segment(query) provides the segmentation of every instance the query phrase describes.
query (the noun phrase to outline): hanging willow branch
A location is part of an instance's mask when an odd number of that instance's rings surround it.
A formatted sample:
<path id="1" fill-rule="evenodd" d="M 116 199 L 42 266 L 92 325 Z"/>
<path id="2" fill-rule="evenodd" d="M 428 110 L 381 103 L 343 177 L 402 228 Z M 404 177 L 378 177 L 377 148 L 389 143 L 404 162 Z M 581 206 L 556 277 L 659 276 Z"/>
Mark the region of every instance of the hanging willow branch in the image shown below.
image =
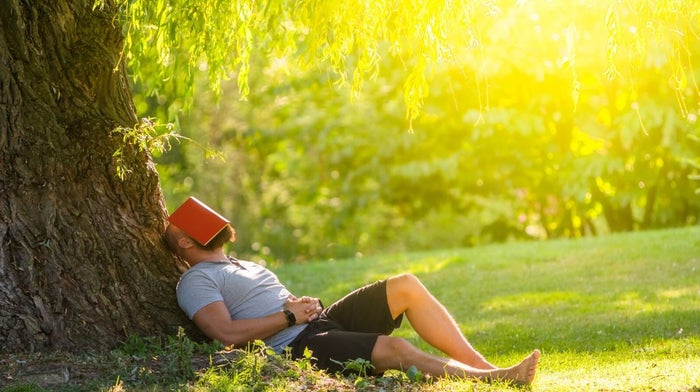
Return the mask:
<path id="1" fill-rule="evenodd" d="M 473 45 L 475 37 L 481 35 L 476 24 L 483 18 L 498 18 L 502 13 L 499 7 L 522 7 L 527 1 L 502 2 L 490 0 L 456 0 L 434 1 L 405 0 L 141 0 L 112 0 L 121 5 L 125 39 L 124 58 L 135 79 L 150 87 L 152 92 L 169 91 L 190 103 L 194 93 L 196 72 L 207 71 L 211 90 L 218 96 L 221 92 L 220 83 L 232 74 L 238 74 L 238 86 L 243 98 L 248 94 L 248 77 L 251 52 L 262 52 L 270 56 L 292 56 L 308 67 L 324 63 L 334 70 L 340 83 L 348 83 L 354 95 L 365 81 L 376 75 L 382 60 L 380 46 L 388 46 L 391 54 L 402 58 L 406 73 L 404 95 L 407 118 L 411 121 L 419 115 L 428 90 L 429 71 L 439 64 L 450 61 L 455 49 Z M 602 0 L 597 3 L 608 29 L 607 54 L 607 77 L 614 78 L 618 76 L 619 47 L 631 25 L 636 26 L 644 33 L 634 35 L 632 44 L 638 49 L 635 56 L 643 57 L 648 40 L 670 41 L 668 57 L 669 75 L 675 80 L 679 91 L 688 86 L 687 74 L 692 67 L 686 49 L 697 42 L 699 0 Z M 579 1 L 570 0 L 574 11 Z M 109 0 L 97 0 L 97 7 Z M 578 90 L 571 94 L 576 99 Z"/>

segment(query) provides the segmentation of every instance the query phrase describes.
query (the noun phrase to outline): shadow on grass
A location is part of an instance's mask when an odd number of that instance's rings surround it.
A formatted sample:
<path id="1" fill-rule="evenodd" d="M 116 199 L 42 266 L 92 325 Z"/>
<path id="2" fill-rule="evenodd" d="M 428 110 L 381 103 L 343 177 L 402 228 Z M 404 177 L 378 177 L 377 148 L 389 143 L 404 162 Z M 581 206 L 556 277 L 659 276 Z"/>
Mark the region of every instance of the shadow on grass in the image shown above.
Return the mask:
<path id="1" fill-rule="evenodd" d="M 636 349 L 641 351 L 648 344 L 671 340 L 680 340 L 700 337 L 700 312 L 693 310 L 670 310 L 664 311 L 646 312 L 629 317 L 625 316 L 613 317 L 610 313 L 582 315 L 578 318 L 569 317 L 563 318 L 549 318 L 534 314 L 532 318 L 526 320 L 521 318 L 492 323 L 488 329 L 476 330 L 468 337 L 486 352 L 497 353 L 516 351 L 527 351 L 535 346 L 549 352 L 595 352 Z M 653 349 L 657 351 L 664 348 L 662 344 Z M 696 351 L 699 347 L 689 348 L 688 352 Z"/>

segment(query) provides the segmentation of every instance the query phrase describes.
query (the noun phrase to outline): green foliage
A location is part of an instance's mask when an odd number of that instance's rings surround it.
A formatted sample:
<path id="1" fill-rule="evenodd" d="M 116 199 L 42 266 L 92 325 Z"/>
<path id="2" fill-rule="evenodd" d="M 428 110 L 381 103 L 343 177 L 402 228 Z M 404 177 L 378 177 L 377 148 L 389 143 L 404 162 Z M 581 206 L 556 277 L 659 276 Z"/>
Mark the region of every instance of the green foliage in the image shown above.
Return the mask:
<path id="1" fill-rule="evenodd" d="M 398 7 L 388 1 L 366 3 L 346 0 L 333 2 L 247 1 L 124 1 L 122 14 L 125 31 L 125 58 L 137 81 L 145 83 L 152 92 L 168 91 L 184 98 L 186 108 L 194 94 L 194 76 L 203 69 L 208 75 L 209 85 L 218 97 L 221 83 L 235 70 L 240 93 L 247 97 L 251 52 L 258 51 L 274 56 L 300 54 L 301 64 L 327 63 L 336 72 L 339 82 L 351 84 L 353 92 L 358 92 L 364 80 L 377 72 L 380 44 L 387 43 L 392 46 L 392 50 L 417 60 L 409 69 L 405 90 L 405 99 L 409 119 L 415 118 L 426 94 L 426 62 L 435 62 L 450 51 L 445 32 L 453 26 L 468 26 L 472 22 L 468 15 L 474 15 L 481 7 L 478 2 L 460 1 L 443 4 L 403 2 Z"/>
<path id="2" fill-rule="evenodd" d="M 198 195 L 232 219 L 240 235 L 234 251 L 241 257 L 274 261 L 334 258 L 396 250 L 470 246 L 497 241 L 585 236 L 601 233 L 697 224 L 700 209 L 698 176 L 697 77 L 697 1 L 627 2 L 528 2 L 460 1 L 443 3 L 327 1 L 323 2 L 193 1 L 122 1 L 128 63 L 134 80 L 136 106 L 141 114 L 176 124 L 183 144 L 167 145 L 168 154 L 156 153 L 164 192 L 171 210 L 190 194 Z M 126 141 L 152 150 L 172 128 L 152 133 L 147 129 L 124 133 Z M 121 177 L 130 167 L 121 161 L 120 151 L 114 156 Z M 226 161 L 207 159 L 213 149 Z M 204 149 L 190 141 L 206 140 Z"/>
<path id="3" fill-rule="evenodd" d="M 117 176 L 123 181 L 131 170 L 125 157 L 124 149 L 128 147 L 135 147 L 141 152 L 147 152 L 159 155 L 171 149 L 171 140 L 179 137 L 172 124 L 165 124 L 155 123 L 150 119 L 144 118 L 141 122 L 132 128 L 118 127 L 111 132 L 122 139 L 123 145 L 114 152 L 113 157 L 115 163 Z"/>
<path id="4" fill-rule="evenodd" d="M 425 379 L 425 375 L 419 370 L 414 366 L 410 366 L 405 372 L 409 380 L 413 382 L 423 382 Z"/>
<path id="5" fill-rule="evenodd" d="M 375 367 L 371 362 L 365 359 L 361 358 L 356 358 L 358 359 L 349 360 L 345 362 L 340 362 L 332 359 L 332 361 L 342 366 L 343 370 L 351 373 L 355 373 L 359 378 L 367 377 L 368 375 L 373 373 Z"/>
<path id="6" fill-rule="evenodd" d="M 128 147 L 134 147 L 141 152 L 147 152 L 156 156 L 159 156 L 171 149 L 173 140 L 180 142 L 184 140 L 202 150 L 206 159 L 217 159 L 224 160 L 219 152 L 211 148 L 203 146 L 198 142 L 189 138 L 184 137 L 175 131 L 175 125 L 172 123 L 162 123 L 156 122 L 151 118 L 142 118 L 141 122 L 132 128 L 118 127 L 111 132 L 121 138 L 123 145 L 114 152 L 113 157 L 115 163 L 117 176 L 123 181 L 132 170 L 127 163 L 125 156 L 124 149 Z"/>
<path id="7" fill-rule="evenodd" d="M 310 364 L 310 357 L 306 356 L 298 361 L 292 361 L 287 354 L 279 355 L 261 341 L 256 341 L 248 347 L 243 355 L 236 360 L 228 361 L 224 364 L 210 367 L 197 380 L 195 390 L 258 391 L 292 390 L 316 382 L 320 377 Z"/>
<path id="8" fill-rule="evenodd" d="M 121 8 L 120 21 L 124 27 L 125 45 L 123 57 L 137 82 L 143 84 L 150 94 L 168 93 L 170 98 L 182 97 L 184 106 L 188 108 L 195 93 L 196 74 L 207 73 L 209 87 L 217 97 L 221 92 L 221 82 L 235 73 L 239 90 L 245 98 L 249 91 L 248 81 L 252 55 L 257 52 L 272 58 L 293 57 L 301 66 L 323 64 L 334 72 L 337 82 L 351 86 L 352 95 L 359 93 L 366 80 L 375 77 L 387 59 L 399 59 L 403 70 L 403 95 L 406 115 L 410 123 L 417 118 L 429 93 L 429 78 L 436 67 L 459 61 L 463 47 L 482 48 L 490 31 L 484 28 L 495 21 L 532 18 L 534 5 L 527 1 L 504 4 L 491 0 L 458 0 L 446 2 L 426 2 L 382 0 L 367 2 L 352 0 L 320 1 L 279 1 L 243 0 L 234 1 L 184 0 L 115 0 Z M 613 78 L 622 73 L 620 64 L 634 66 L 645 59 L 649 42 L 670 42 L 672 50 L 666 53 L 676 90 L 680 91 L 687 86 L 687 71 L 691 66 L 688 53 L 694 38 L 684 32 L 693 30 L 699 2 L 665 0 L 617 3 L 565 1 L 559 2 L 566 18 L 561 18 L 569 27 L 567 64 L 572 65 L 574 86 L 570 93 L 575 102 L 580 90 L 576 69 L 577 32 L 590 27 L 578 19 L 580 13 L 593 9 L 605 20 L 599 43 L 606 43 L 608 77 Z M 96 8 L 113 2 L 95 0 Z M 625 49 L 629 52 L 620 60 Z"/>
<path id="9" fill-rule="evenodd" d="M 194 371 L 191 364 L 192 357 L 195 349 L 195 343 L 188 339 L 182 327 L 180 327 L 175 338 L 169 337 L 168 342 L 168 346 L 173 352 L 168 364 L 167 368 L 173 369 L 175 374 L 181 375 L 186 379 L 192 379 L 194 376 Z"/>
<path id="10" fill-rule="evenodd" d="M 332 81 L 328 76 L 258 59 L 249 77 L 251 89 L 247 102 L 238 101 L 235 94 L 225 96 L 218 108 L 206 96 L 199 96 L 192 114 L 181 119 L 182 133 L 188 137 L 207 139 L 226 156 L 226 162 L 208 162 L 200 152 L 183 143 L 158 160 L 166 200 L 171 210 L 190 194 L 199 195 L 231 217 L 240 237 L 233 250 L 241 257 L 272 261 L 346 257 L 394 250 L 457 247 L 526 238 L 535 239 L 582 236 L 610 232 L 696 224 L 700 210 L 700 202 L 694 194 L 699 184 L 691 178 L 698 173 L 697 116 L 679 117 L 672 91 L 649 82 L 634 102 L 627 86 L 618 81 L 582 91 L 575 111 L 568 95 L 567 75 L 529 57 L 502 59 L 494 52 L 489 60 L 497 70 L 488 76 L 491 110 L 478 111 L 480 96 L 474 92 L 474 80 L 463 75 L 466 67 L 441 69 L 430 86 L 432 93 L 425 106 L 426 115 L 415 122 L 421 132 L 406 132 L 400 101 L 392 98 L 401 85 L 400 63 L 378 72 L 376 84 L 366 86 L 359 99 L 351 103 L 344 91 L 337 93 L 327 87 Z M 594 83 L 596 69 L 579 60 L 581 84 Z M 517 42 L 508 44 L 506 34 L 493 34 L 489 46 L 504 46 L 517 55 Z M 474 60 L 466 69 L 476 72 L 480 63 Z"/>
<path id="11" fill-rule="evenodd" d="M 355 389 L 361 391 L 370 390 L 374 390 L 378 387 L 383 390 L 391 390 L 395 389 L 402 390 L 408 389 L 412 387 L 421 388 L 419 384 L 423 383 L 427 380 L 424 374 L 414 366 L 410 366 L 404 373 L 397 370 L 391 370 L 386 372 L 380 377 L 373 376 L 375 367 L 370 361 L 360 358 L 343 362 L 331 360 L 342 367 L 342 373 L 347 379 L 351 380 Z M 407 380 L 414 385 L 407 384 L 406 380 Z"/>
<path id="12" fill-rule="evenodd" d="M 207 343 L 198 343 L 189 339 L 182 328 L 179 328 L 177 335 L 160 338 L 154 337 L 145 337 L 138 335 L 132 335 L 111 355 L 119 361 L 129 362 L 125 358 L 135 359 L 142 362 L 136 365 L 130 364 L 131 368 L 123 369 L 117 369 L 117 384 L 141 385 L 155 383 L 169 384 L 185 382 L 194 379 L 193 359 L 194 355 L 211 355 L 222 348 L 221 344 L 215 342 Z M 159 371 L 153 371 L 155 367 Z"/>
<path id="13" fill-rule="evenodd" d="M 233 385 L 235 389 L 242 388 L 259 389 L 265 380 L 263 372 L 269 360 L 268 351 L 262 342 L 256 342 L 254 346 L 248 349 L 249 355 L 244 355 L 237 361 L 229 364 L 230 370 L 223 372 L 218 372 L 211 369 L 200 379 L 200 384 L 208 384 L 216 390 L 221 389 L 219 385 L 223 386 L 226 385 L 229 390 Z"/>
<path id="14" fill-rule="evenodd" d="M 145 338 L 140 335 L 133 334 L 128 337 L 126 341 L 122 343 L 118 350 L 120 354 L 128 356 L 134 356 L 142 358 L 146 357 L 150 353 L 162 351 L 162 343 L 159 339 L 149 338 Z"/>
<path id="15" fill-rule="evenodd" d="M 229 118 L 231 126 L 210 135 L 227 158 L 225 163 L 205 162 L 199 153 L 182 144 L 158 161 L 168 202 L 174 205 L 189 194 L 206 194 L 207 201 L 216 205 L 233 220 L 239 229 L 238 250 L 244 255 L 255 252 L 265 258 L 305 258 L 311 255 L 353 256 L 357 249 L 356 241 L 386 243 L 392 234 L 379 219 L 395 226 L 398 222 L 391 223 L 394 208 L 384 203 L 377 191 L 381 189 L 381 181 L 368 176 L 381 161 L 383 153 L 379 152 L 384 135 L 376 133 L 375 118 L 367 117 L 365 126 L 353 129 L 348 114 L 368 113 L 369 106 L 356 107 L 327 88 L 325 75 L 308 74 L 302 79 L 289 84 L 273 85 L 271 77 L 262 73 L 263 69 L 258 66 L 252 85 L 262 87 L 253 89 L 246 104 L 229 100 L 222 102 L 222 111 L 235 115 Z M 221 115 L 213 111 L 202 111 L 182 121 L 183 134 L 194 137 L 195 129 L 206 131 L 208 123 L 214 124 Z M 365 208 L 370 208 L 379 225 L 366 221 Z M 326 103 L 335 102 L 330 116 L 321 106 L 324 99 Z M 278 100 L 288 97 L 298 104 L 280 106 Z M 402 128 L 401 114 L 397 113 L 396 122 Z M 197 106 L 212 108 L 206 100 Z M 322 131 L 316 129 L 307 124 L 318 124 Z M 371 138 L 357 137 L 359 132 Z M 313 88 L 304 88 L 308 82 Z"/>

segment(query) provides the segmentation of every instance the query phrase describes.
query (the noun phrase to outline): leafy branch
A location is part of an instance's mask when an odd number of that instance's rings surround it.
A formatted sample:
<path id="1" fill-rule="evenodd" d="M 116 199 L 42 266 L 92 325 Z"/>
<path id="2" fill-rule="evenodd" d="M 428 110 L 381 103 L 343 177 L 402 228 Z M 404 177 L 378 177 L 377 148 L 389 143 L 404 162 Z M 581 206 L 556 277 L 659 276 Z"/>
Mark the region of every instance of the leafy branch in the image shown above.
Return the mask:
<path id="1" fill-rule="evenodd" d="M 119 179 L 123 181 L 131 171 L 128 164 L 125 155 L 125 147 L 132 146 L 137 148 L 139 152 L 147 152 L 153 155 L 159 155 L 169 151 L 172 147 L 172 140 L 178 141 L 185 140 L 193 144 L 203 150 L 206 159 L 216 159 L 225 160 L 221 152 L 210 147 L 201 144 L 190 138 L 181 135 L 175 130 L 176 126 L 172 123 L 159 123 L 150 118 L 142 118 L 140 123 L 131 128 L 125 127 L 119 127 L 114 129 L 111 133 L 121 135 L 123 144 L 113 153 L 113 157 L 116 168 L 116 174 Z"/>

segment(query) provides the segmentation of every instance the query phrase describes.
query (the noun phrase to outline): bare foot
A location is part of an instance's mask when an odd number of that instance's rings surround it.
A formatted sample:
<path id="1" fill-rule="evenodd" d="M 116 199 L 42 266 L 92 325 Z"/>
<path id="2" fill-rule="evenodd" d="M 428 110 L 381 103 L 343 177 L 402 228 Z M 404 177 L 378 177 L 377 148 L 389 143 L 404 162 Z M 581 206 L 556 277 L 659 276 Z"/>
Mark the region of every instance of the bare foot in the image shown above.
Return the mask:
<path id="1" fill-rule="evenodd" d="M 499 369 L 491 373 L 489 377 L 493 380 L 497 380 L 509 382 L 512 382 L 518 385 L 527 385 L 532 383 L 534 379 L 537 367 L 541 354 L 539 350 L 534 350 L 533 352 L 516 365 L 506 368 Z"/>
<path id="2" fill-rule="evenodd" d="M 535 376 L 538 363 L 541 355 L 540 351 L 536 349 L 518 364 L 510 368 L 509 367 L 510 379 L 517 384 L 531 384 L 533 381 Z"/>

